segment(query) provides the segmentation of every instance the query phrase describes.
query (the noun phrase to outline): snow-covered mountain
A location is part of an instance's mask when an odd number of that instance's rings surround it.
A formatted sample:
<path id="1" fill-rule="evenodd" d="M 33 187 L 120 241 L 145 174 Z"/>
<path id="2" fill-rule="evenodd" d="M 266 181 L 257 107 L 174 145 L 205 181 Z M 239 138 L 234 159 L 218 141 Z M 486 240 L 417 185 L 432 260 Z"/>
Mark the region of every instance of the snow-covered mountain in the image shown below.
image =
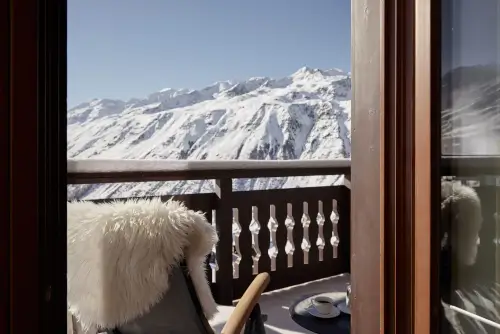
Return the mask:
<path id="1" fill-rule="evenodd" d="M 349 74 L 336 69 L 326 70 L 313 69 L 304 67 L 287 77 L 279 79 L 259 77 L 240 82 L 225 81 L 216 83 L 200 90 L 176 89 L 167 88 L 154 93 L 143 99 L 132 99 L 128 101 L 98 99 L 83 103 L 68 111 L 68 158 L 184 159 L 196 160 L 245 159 L 272 160 L 305 159 L 330 159 L 350 157 L 351 79 Z M 212 191 L 213 181 L 184 181 L 180 182 L 157 182 L 126 184 L 85 185 L 68 187 L 68 198 L 99 198 L 205 192 Z M 241 190 L 320 185 L 331 185 L 338 181 L 339 176 L 320 176 L 316 177 L 276 178 L 235 180 L 235 189 Z"/>
<path id="2" fill-rule="evenodd" d="M 490 65 L 479 65 L 455 68 L 442 77 L 442 152 L 446 155 L 500 155 L 500 65 L 495 63 Z"/>

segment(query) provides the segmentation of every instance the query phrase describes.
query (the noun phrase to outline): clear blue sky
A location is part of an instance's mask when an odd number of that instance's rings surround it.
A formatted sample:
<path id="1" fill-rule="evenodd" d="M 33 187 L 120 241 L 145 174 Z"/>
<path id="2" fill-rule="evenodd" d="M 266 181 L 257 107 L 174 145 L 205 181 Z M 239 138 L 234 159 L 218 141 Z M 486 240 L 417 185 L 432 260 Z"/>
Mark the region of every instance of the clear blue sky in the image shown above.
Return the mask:
<path id="1" fill-rule="evenodd" d="M 500 67 L 500 2 L 496 0 L 443 0 L 443 16 L 441 21 L 443 30 L 442 65 L 443 74 L 447 72 L 451 69 L 462 66 L 466 66 L 496 64 Z"/>
<path id="2" fill-rule="evenodd" d="M 95 98 L 122 98 L 141 97 L 163 88 L 201 88 L 216 81 L 261 76 L 279 77 L 289 75 L 302 66 L 325 68 L 337 67 L 350 72 L 350 0 L 68 0 L 68 107 Z"/>

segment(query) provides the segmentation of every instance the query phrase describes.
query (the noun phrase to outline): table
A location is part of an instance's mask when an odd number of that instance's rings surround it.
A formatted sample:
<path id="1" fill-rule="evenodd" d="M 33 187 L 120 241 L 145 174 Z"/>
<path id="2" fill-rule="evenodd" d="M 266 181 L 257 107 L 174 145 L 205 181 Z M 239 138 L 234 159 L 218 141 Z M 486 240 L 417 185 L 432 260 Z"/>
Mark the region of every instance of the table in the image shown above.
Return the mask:
<path id="1" fill-rule="evenodd" d="M 333 299 L 335 304 L 338 304 L 345 301 L 346 292 L 332 292 L 330 293 L 324 293 L 304 296 L 293 304 L 289 309 L 292 320 L 302 327 L 312 332 L 319 334 L 346 334 L 350 333 L 350 315 L 341 312 L 341 314 L 334 318 L 324 319 L 315 317 L 309 314 L 307 310 L 310 304 L 310 298 L 317 296 L 326 296 Z"/>

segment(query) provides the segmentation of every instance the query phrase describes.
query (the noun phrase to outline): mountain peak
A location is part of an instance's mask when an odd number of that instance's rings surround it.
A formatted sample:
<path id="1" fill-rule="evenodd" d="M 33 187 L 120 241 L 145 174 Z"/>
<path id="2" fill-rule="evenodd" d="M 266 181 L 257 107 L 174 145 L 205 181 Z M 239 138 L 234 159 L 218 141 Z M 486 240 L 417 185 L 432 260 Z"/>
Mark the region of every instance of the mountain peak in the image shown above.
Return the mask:
<path id="1" fill-rule="evenodd" d="M 319 70 L 306 66 L 304 66 L 300 68 L 290 76 L 293 76 L 305 74 L 313 74 Z"/>
<path id="2" fill-rule="evenodd" d="M 291 75 L 292 78 L 302 78 L 317 75 L 325 76 L 329 76 L 348 75 L 348 74 L 341 70 L 337 68 L 328 69 L 324 70 L 321 69 L 304 66 L 305 67 L 302 67 Z"/>

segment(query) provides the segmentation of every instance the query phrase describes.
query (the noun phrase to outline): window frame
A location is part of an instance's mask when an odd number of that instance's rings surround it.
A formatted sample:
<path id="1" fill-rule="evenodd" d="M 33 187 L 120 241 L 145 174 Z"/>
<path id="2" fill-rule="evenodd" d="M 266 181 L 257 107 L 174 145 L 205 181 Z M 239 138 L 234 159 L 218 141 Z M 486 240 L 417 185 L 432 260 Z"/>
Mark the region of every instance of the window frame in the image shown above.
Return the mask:
<path id="1" fill-rule="evenodd" d="M 5 161 L 9 163 L 6 170 L 9 181 L 9 219 L 2 226 L 2 234 L 9 235 L 9 260 L 1 263 L 3 273 L 8 275 L 9 282 L 7 291 L 2 291 L 2 295 L 8 295 L 7 325 L 12 333 L 65 332 L 67 302 L 66 297 L 66 2 L 43 0 L 11 0 L 4 3 L 10 8 L 3 13 L 9 13 L 7 36 L 1 36 L 9 40 L 1 45 L 8 45 L 9 59 L 4 62 L 9 68 L 8 94 L 9 98 L 7 130 L 9 147 L 8 152 L 2 152 Z"/>
<path id="2" fill-rule="evenodd" d="M 384 188 L 384 139 L 385 105 L 384 94 L 385 90 L 384 71 L 385 40 L 384 31 L 384 11 L 383 2 L 372 0 L 362 2 L 353 0 L 351 4 L 351 16 L 352 84 L 351 153 L 351 283 L 352 289 L 351 332 L 358 334 L 385 333 L 384 321 L 385 315 L 385 261 L 384 236 L 385 232 L 384 219 L 384 203 L 385 197 Z"/>
<path id="3" fill-rule="evenodd" d="M 415 119 L 414 152 L 415 156 L 414 177 L 414 240 L 413 251 L 415 255 L 413 261 L 414 279 L 414 308 L 413 312 L 414 322 L 413 327 L 415 333 L 439 333 L 440 326 L 440 302 L 439 279 L 439 256 L 440 250 L 439 225 L 431 223 L 439 221 L 440 213 L 440 201 L 441 137 L 441 113 L 431 111 L 440 110 L 441 54 L 441 10 L 440 1 L 424 0 L 417 0 L 416 5 L 415 20 L 415 53 L 416 57 L 415 70 Z"/>
<path id="4" fill-rule="evenodd" d="M 384 2 L 373 0 L 358 1 L 352 0 L 352 18 L 353 116 L 352 121 L 353 145 L 351 181 L 352 196 L 351 205 L 351 259 L 353 295 L 352 333 L 400 333 L 402 329 L 421 329 L 415 325 L 420 316 L 413 308 L 420 310 L 421 305 L 414 301 L 414 294 L 421 286 L 414 287 L 413 266 L 415 249 L 423 239 L 414 243 L 414 233 L 419 232 L 413 224 L 415 220 L 414 196 L 420 194 L 416 189 L 413 148 L 421 122 L 414 122 L 413 93 L 414 67 L 414 22 L 411 18 L 415 10 L 430 4 L 430 0 L 415 1 L 391 0 Z M 8 93 L 9 115 L 8 129 L 10 147 L 8 152 L 0 151 L 10 164 L 5 164 L 9 176 L 10 224 L 2 224 L 2 235 L 10 235 L 9 260 L 0 257 L 2 272 L 9 272 L 10 286 L 2 284 L 2 295 L 11 295 L 7 311 L 10 328 L 24 333 L 60 331 L 66 322 L 66 37 L 67 22 L 66 2 L 42 0 L 8 0 L 10 10 L 1 12 L 10 14 L 10 34 L 0 36 L 9 46 L 9 61 L 10 77 Z M 406 232 L 404 241 L 395 237 Z M 405 76 L 397 76 L 402 70 Z"/>
<path id="5" fill-rule="evenodd" d="M 9 103 L 10 63 L 10 47 L 4 47 L 0 49 L 0 71 L 3 75 L 0 76 L 0 156 L 4 158 L 0 160 L 0 192 L 1 190 L 0 201 L 0 269 L 0 294 L 8 298 L 0 298 L 0 329 L 8 329 L 9 323 L 9 311 L 10 307 L 9 303 L 10 279 L 8 270 L 10 261 L 10 250 L 9 243 L 10 227 L 9 225 L 10 207 L 9 168 L 9 126 L 10 122 Z M 10 45 L 10 19 L 9 2 L 4 1 L 0 5 L 0 45 Z"/>

